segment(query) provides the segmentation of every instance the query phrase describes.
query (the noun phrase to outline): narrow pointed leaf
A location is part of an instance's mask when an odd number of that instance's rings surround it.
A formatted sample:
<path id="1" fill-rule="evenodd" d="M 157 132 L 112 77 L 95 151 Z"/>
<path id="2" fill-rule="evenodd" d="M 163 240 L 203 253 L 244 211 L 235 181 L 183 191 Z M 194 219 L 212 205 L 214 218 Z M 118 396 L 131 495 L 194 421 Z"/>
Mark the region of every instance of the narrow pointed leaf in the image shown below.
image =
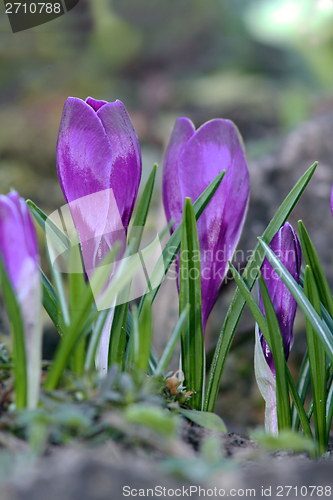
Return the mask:
<path id="1" fill-rule="evenodd" d="M 326 410 L 327 421 L 326 424 L 327 433 L 326 438 L 328 442 L 329 439 L 331 426 L 332 422 L 333 412 L 333 377 L 332 377 L 329 384 L 328 389 L 327 397 Z"/>
<path id="2" fill-rule="evenodd" d="M 136 253 L 139 250 L 143 232 L 144 227 L 146 223 L 149 211 L 154 187 L 155 183 L 156 173 L 157 164 L 155 164 L 149 177 L 141 196 L 137 211 L 134 220 L 133 225 L 128 238 L 131 248 L 132 254 Z M 140 231 L 140 227 L 142 230 Z"/>
<path id="3" fill-rule="evenodd" d="M 70 272 L 68 281 L 69 291 L 69 306 L 70 322 L 73 322 L 73 319 L 81 309 L 82 305 L 82 296 L 85 294 L 87 287 L 83 273 L 78 273 Z M 85 351 L 85 339 L 83 338 L 76 347 L 76 348 L 72 355 L 71 364 L 72 371 L 79 375 L 83 375 L 86 354 Z M 79 245 L 73 245 L 71 248 L 69 257 L 70 269 L 74 269 L 77 262 L 80 262 L 82 259 L 80 247 Z"/>
<path id="4" fill-rule="evenodd" d="M 48 228 L 48 236 L 59 252 L 68 258 L 71 244 L 70 240 L 60 228 L 31 200 L 27 200 L 26 202 L 28 205 L 30 210 L 36 221 L 45 233 L 46 230 L 45 226 L 47 222 Z"/>
<path id="5" fill-rule="evenodd" d="M 126 327 L 129 302 L 124 303 L 120 304 L 115 307 L 114 316 L 111 328 L 109 350 L 108 365 L 118 364 L 121 370 L 123 367 L 123 363 L 126 340 Z"/>
<path id="6" fill-rule="evenodd" d="M 126 355 L 125 366 L 125 371 L 128 372 L 132 371 L 138 368 L 139 359 L 140 341 L 139 324 L 139 320 L 137 306 L 133 303 L 132 310 L 132 324 L 130 334 L 130 338 L 131 342 L 128 342 Z"/>
<path id="7" fill-rule="evenodd" d="M 332 318 L 333 318 L 333 300 L 331 292 L 323 270 L 317 254 L 315 250 L 314 246 L 302 221 L 299 221 L 298 224 L 299 228 L 299 232 L 302 250 L 303 255 L 305 260 L 305 263 L 311 267 L 318 290 L 320 300 Z"/>
<path id="8" fill-rule="evenodd" d="M 307 437 L 312 440 L 313 438 L 312 432 L 310 427 L 309 422 L 300 397 L 293 379 L 288 367 L 286 371 L 288 383 L 290 392 L 297 415 L 301 423 L 304 432 Z"/>
<path id="9" fill-rule="evenodd" d="M 185 306 L 182 312 L 171 336 L 165 348 L 154 372 L 154 377 L 160 377 L 166 369 L 169 363 L 174 352 L 175 348 L 188 319 L 189 314 L 190 310 L 190 306 L 189 304 Z"/>
<path id="10" fill-rule="evenodd" d="M 315 434 L 319 453 L 324 453 L 327 447 L 326 438 L 326 358 L 324 349 L 313 328 L 309 320 L 306 318 L 306 330 L 310 368 L 311 378 L 311 385 L 313 397 L 314 409 Z M 304 292 L 319 315 L 321 314 L 320 301 L 315 279 L 310 266 L 307 265 L 305 269 L 304 284 Z"/>
<path id="11" fill-rule="evenodd" d="M 299 373 L 297 382 L 296 386 L 302 406 L 304 405 L 305 399 L 307 393 L 310 380 L 310 368 L 308 355 L 308 351 L 306 351 L 302 363 Z M 292 430 L 298 431 L 299 426 L 300 422 L 297 410 L 293 404 L 292 409 Z"/>
<path id="12" fill-rule="evenodd" d="M 199 256 L 200 252 L 194 210 L 190 199 L 186 197 L 183 211 L 182 232 L 179 266 L 179 313 L 182 314 L 183 310 L 190 305 L 190 311 L 186 326 L 183 331 L 181 337 L 181 355 L 182 367 L 185 377 L 185 384 L 188 391 L 195 391 L 191 398 L 191 406 L 198 410 L 202 409 L 202 397 L 204 377 L 204 352 L 201 301 L 201 268 Z"/>
<path id="13" fill-rule="evenodd" d="M 93 326 L 92 333 L 89 343 L 85 360 L 84 369 L 85 372 L 89 372 L 89 371 L 94 369 L 95 365 L 95 360 L 98 344 L 100 339 L 104 324 L 107 318 L 108 314 L 108 310 L 107 309 L 99 313 L 96 321 Z"/>
<path id="14" fill-rule="evenodd" d="M 231 271 L 234 279 L 248 306 L 254 318 L 265 338 L 268 337 L 268 342 L 271 346 L 270 336 L 266 321 L 260 309 L 243 279 L 238 272 L 231 262 L 229 262 Z"/>
<path id="15" fill-rule="evenodd" d="M 14 369 L 14 375 L 15 403 L 17 409 L 22 409 L 26 407 L 27 403 L 27 389 L 28 385 L 27 376 L 27 363 L 25 345 L 25 338 L 21 311 L 14 292 L 6 272 L 1 257 L 0 260 L 0 274 L 5 306 L 7 312 L 10 325 L 13 347 Z"/>
<path id="16" fill-rule="evenodd" d="M 63 322 L 61 316 L 60 306 L 57 295 L 52 285 L 41 269 L 40 268 L 42 286 L 43 292 L 43 305 L 46 311 L 56 328 L 60 335 L 63 335 L 64 327 Z"/>
<path id="17" fill-rule="evenodd" d="M 135 328 L 133 329 L 134 337 L 133 336 L 134 359 L 138 368 L 145 373 L 147 373 L 149 364 L 149 360 L 151 347 L 152 335 L 152 315 L 151 304 L 147 301 L 143 309 L 139 319 L 139 328 L 138 335 L 135 335 Z M 135 325 L 134 316 L 133 318 L 133 325 Z"/>
<path id="18" fill-rule="evenodd" d="M 47 256 L 52 279 L 57 298 L 61 313 L 61 318 L 64 323 L 68 325 L 70 321 L 68 308 L 63 279 L 63 274 L 55 269 L 51 262 L 52 248 L 47 247 Z"/>

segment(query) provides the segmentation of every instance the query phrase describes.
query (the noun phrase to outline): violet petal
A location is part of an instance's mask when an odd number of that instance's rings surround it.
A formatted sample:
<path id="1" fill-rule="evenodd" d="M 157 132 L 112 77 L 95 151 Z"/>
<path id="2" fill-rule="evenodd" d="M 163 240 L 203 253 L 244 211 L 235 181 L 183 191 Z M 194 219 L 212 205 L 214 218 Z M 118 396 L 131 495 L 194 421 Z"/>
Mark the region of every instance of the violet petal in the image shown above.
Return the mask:
<path id="1" fill-rule="evenodd" d="M 293 325 L 297 307 L 297 303 L 291 293 L 266 258 L 265 259 L 261 271 L 276 313 L 281 332 L 286 360 L 288 359 L 290 350 L 293 344 Z M 299 282 L 299 277 L 301 265 L 301 251 L 299 242 L 296 234 L 290 224 L 286 222 L 275 235 L 271 242 L 270 247 L 278 257 L 297 283 Z M 264 354 L 267 362 L 273 373 L 275 373 L 273 357 L 260 331 L 260 338 Z M 264 314 L 264 309 L 261 296 L 260 294 L 260 309 Z"/>

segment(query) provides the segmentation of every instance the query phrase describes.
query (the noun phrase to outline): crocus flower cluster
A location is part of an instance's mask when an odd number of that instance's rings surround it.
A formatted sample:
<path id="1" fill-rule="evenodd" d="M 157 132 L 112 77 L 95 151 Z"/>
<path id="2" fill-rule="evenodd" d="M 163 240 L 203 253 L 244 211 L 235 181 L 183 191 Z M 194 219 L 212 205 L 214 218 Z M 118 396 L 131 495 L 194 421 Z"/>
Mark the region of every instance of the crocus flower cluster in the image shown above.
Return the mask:
<path id="1" fill-rule="evenodd" d="M 69 206 L 79 236 L 86 273 L 88 278 L 117 240 L 121 240 L 125 250 L 127 230 L 136 200 L 141 177 L 142 163 L 139 141 L 127 111 L 120 101 L 110 103 L 89 98 L 84 101 L 77 98 L 68 98 L 63 110 L 57 146 L 57 171 L 62 191 Z M 175 219 L 171 232 L 181 223 L 185 198 L 190 197 L 194 202 L 211 182 L 222 170 L 226 171 L 225 177 L 197 223 L 201 261 L 202 323 L 204 332 L 208 317 L 217 299 L 222 282 L 242 231 L 249 201 L 249 175 L 242 143 L 237 128 L 228 120 L 217 119 L 207 122 L 197 130 L 188 118 L 178 118 L 166 152 L 163 173 L 163 199 L 167 220 Z M 0 196 L 0 255 L 21 308 L 25 334 L 28 365 L 28 406 L 35 407 L 38 401 L 40 379 L 41 341 L 41 291 L 36 234 L 25 202 L 15 191 L 6 196 Z M 293 342 L 293 325 L 297 303 L 266 258 L 261 270 L 276 312 L 281 331 L 286 360 Z M 256 374 L 259 387 L 266 401 L 266 427 L 277 433 L 275 382 L 275 372 L 273 358 L 262 333 L 256 328 Z M 298 283 L 301 263 L 300 245 L 293 229 L 287 222 L 273 238 L 270 247 Z M 96 362 L 103 374 L 107 371 L 109 340 L 114 308 L 111 308 L 101 338 Z M 260 308 L 264 312 L 262 300 L 259 296 Z M 333 189 L 330 203 L 333 211 Z"/>
<path id="2" fill-rule="evenodd" d="M 223 279 L 228 269 L 228 260 L 232 257 L 243 227 L 249 200 L 249 175 L 244 152 L 239 133 L 234 124 L 230 120 L 214 119 L 204 124 L 196 131 L 192 122 L 186 118 L 179 118 L 176 123 L 165 156 L 163 176 L 163 200 L 167 220 L 175 219 L 174 230 L 181 221 L 185 197 L 190 197 L 193 203 L 220 172 L 227 170 L 221 184 L 198 221 L 197 226 L 200 249 L 201 265 L 202 321 L 204 330 L 209 315 L 217 299 Z"/>
<path id="3" fill-rule="evenodd" d="M 27 365 L 28 389 L 28 407 L 33 408 L 38 404 L 41 368 L 41 351 L 42 339 L 41 316 L 41 291 L 40 274 L 38 265 L 39 259 L 36 234 L 27 205 L 17 192 L 13 191 L 6 196 L 0 195 L 0 255 L 21 309 L 25 338 Z"/>

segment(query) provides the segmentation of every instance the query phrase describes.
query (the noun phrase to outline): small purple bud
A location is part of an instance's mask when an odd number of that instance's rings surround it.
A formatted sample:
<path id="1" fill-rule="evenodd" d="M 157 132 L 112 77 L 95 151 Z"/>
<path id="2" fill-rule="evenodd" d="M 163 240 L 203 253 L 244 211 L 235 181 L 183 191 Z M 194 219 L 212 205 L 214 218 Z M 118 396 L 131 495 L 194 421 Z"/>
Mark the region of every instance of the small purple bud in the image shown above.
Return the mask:
<path id="1" fill-rule="evenodd" d="M 265 259 L 261 271 L 276 313 L 280 328 L 283 341 L 284 351 L 286 360 L 288 359 L 291 348 L 293 344 L 293 327 L 297 304 L 291 293 L 266 258 Z M 292 227 L 289 223 L 285 223 L 276 234 L 270 243 L 270 247 L 274 252 L 298 284 L 301 265 L 301 251 L 299 242 L 297 236 Z M 260 340 L 265 358 L 273 374 L 275 373 L 273 357 L 261 332 L 260 333 Z M 261 311 L 265 314 L 261 296 L 261 293 L 259 297 Z"/>

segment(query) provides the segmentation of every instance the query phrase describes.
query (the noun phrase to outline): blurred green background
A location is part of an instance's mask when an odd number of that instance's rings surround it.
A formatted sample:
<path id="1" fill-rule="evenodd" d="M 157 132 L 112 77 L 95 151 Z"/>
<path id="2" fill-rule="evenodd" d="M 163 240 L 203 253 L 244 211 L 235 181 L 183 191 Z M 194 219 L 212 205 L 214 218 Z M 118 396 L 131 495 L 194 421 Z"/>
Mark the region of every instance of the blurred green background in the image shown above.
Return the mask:
<path id="1" fill-rule="evenodd" d="M 333 0 L 80 0 L 79 4 L 69 13 L 45 25 L 15 34 L 11 33 L 3 2 L 0 3 L 0 193 L 6 193 L 12 187 L 18 189 L 23 197 L 31 198 L 48 213 L 65 203 L 56 177 L 55 150 L 63 104 L 69 95 L 85 99 L 88 95 L 110 101 L 121 99 L 128 109 L 139 137 L 143 154 L 144 180 L 155 162 L 162 163 L 164 149 L 177 116 L 188 116 L 198 126 L 210 118 L 220 117 L 233 119 L 244 137 L 250 162 L 274 151 L 280 138 L 311 116 L 333 109 Z M 224 388 L 231 384 L 245 396 L 255 390 L 251 381 L 236 388 L 237 380 L 253 380 L 252 349 L 248 360 L 243 353 L 250 350 L 246 343 L 230 359 L 236 361 L 225 377 Z M 262 421 L 263 402 L 256 391 L 253 397 L 258 398 L 258 408 L 254 404 L 238 425 Z M 151 223 L 160 230 L 164 223 L 158 190 L 155 197 Z M 210 328 L 218 333 L 221 323 L 213 320 Z M 170 315 L 170 325 L 174 324 L 176 312 Z M 176 289 L 170 292 L 177 303 Z M 222 414 L 227 403 L 218 408 Z M 162 177 L 159 169 L 158 187 Z"/>
<path id="2" fill-rule="evenodd" d="M 55 177 L 54 153 L 63 103 L 69 95 L 84 98 L 89 95 L 106 100 L 121 99 L 129 110 L 150 165 L 160 157 L 176 117 L 182 115 L 191 117 L 197 126 L 214 116 L 232 118 L 241 130 L 250 153 L 254 156 L 269 150 L 280 133 L 294 126 L 320 108 L 333 107 L 333 0 L 80 0 L 79 4 L 68 14 L 42 26 L 12 35 L 2 3 L 0 7 L 0 192 L 6 192 L 11 185 L 20 188 L 22 195 L 35 197 L 36 202 L 54 204 L 60 199 L 42 180 L 47 176 Z M 42 181 L 43 189 L 35 181 Z"/>

